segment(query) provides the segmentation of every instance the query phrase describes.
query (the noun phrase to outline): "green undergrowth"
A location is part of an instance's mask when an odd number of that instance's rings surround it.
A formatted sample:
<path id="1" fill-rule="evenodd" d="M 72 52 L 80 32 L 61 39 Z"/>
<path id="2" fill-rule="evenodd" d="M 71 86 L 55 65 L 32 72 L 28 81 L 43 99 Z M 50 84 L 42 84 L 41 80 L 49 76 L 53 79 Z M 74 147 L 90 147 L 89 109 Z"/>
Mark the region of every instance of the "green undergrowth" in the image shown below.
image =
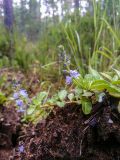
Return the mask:
<path id="1" fill-rule="evenodd" d="M 36 122 L 48 116 L 51 111 L 53 110 L 54 106 L 64 107 L 66 104 L 71 103 L 75 103 L 80 105 L 84 114 L 87 115 L 91 114 L 91 112 L 94 106 L 94 104 L 99 103 L 103 103 L 104 99 L 108 99 L 111 97 L 117 98 L 119 101 L 120 97 L 120 73 L 118 70 L 114 69 L 112 72 L 106 73 L 101 72 L 99 73 L 95 70 L 91 68 L 89 70 L 89 74 L 86 74 L 83 78 L 80 74 L 77 78 L 72 77 L 72 85 L 70 88 L 59 90 L 61 91 L 56 92 L 53 96 L 49 96 L 50 92 L 50 87 L 48 91 L 46 91 L 40 92 L 37 96 L 32 99 L 31 103 L 28 108 L 24 117 L 23 121 L 29 121 Z M 119 106 L 116 106 L 116 109 L 119 109 Z"/>
<path id="2" fill-rule="evenodd" d="M 0 105 L 2 105 L 7 101 L 7 97 L 5 96 L 3 92 L 0 92 Z"/>

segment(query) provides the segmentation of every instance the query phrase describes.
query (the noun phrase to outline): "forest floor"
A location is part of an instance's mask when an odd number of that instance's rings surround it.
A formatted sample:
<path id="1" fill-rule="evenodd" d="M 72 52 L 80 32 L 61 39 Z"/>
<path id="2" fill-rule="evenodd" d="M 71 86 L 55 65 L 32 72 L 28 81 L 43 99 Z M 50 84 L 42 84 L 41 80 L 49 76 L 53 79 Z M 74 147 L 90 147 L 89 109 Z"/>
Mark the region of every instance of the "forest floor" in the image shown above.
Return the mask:
<path id="1" fill-rule="evenodd" d="M 4 106 L 1 105 L 0 110 L 0 160 L 50 160 L 55 159 L 78 160 L 76 159 L 85 160 L 120 160 L 120 115 L 116 109 L 110 107 L 108 102 L 105 100 L 104 102 L 95 104 L 92 112 L 89 116 L 85 116 L 81 110 L 81 106 L 73 103 L 67 104 L 64 108 L 60 108 L 55 106 L 53 110 L 45 120 L 41 120 L 36 124 L 26 124 L 21 122 L 21 114 L 17 112 L 16 108 L 12 105 Z M 29 86 L 29 91 L 31 94 L 31 96 L 40 91 L 39 82 L 37 86 L 38 79 L 35 75 L 31 82 L 30 81 L 31 77 L 27 76 L 27 80 L 22 73 L 7 72 L 1 72 L 1 75 L 8 74 L 6 84 L 10 84 L 14 81 L 15 77 L 21 81 L 25 81 L 24 84 L 26 84 Z M 3 85 L 1 90 L 7 92 L 8 85 Z M 9 92 L 12 93 L 11 89 Z M 35 83 L 36 87 L 33 85 Z M 28 83 L 32 84 L 28 85 Z"/>

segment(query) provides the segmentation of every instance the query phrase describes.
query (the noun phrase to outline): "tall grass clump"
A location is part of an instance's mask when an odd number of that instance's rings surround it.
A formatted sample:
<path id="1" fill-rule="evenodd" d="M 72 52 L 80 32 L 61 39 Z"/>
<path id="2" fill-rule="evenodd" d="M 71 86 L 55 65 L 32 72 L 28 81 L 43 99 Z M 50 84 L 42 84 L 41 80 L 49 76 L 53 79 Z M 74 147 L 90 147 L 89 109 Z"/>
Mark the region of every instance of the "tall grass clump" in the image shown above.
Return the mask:
<path id="1" fill-rule="evenodd" d="M 74 58 L 74 62 L 73 62 L 79 70 L 80 73 L 84 75 L 85 72 L 88 72 L 90 66 L 91 67 L 99 71 L 108 71 L 112 69 L 114 66 L 114 68 L 118 68 L 120 60 L 119 51 L 120 40 L 119 35 L 118 21 L 113 19 L 114 23 L 110 25 L 110 21 L 108 15 L 107 16 L 108 9 L 107 7 L 108 1 L 105 2 L 106 4 L 104 8 L 101 7 L 101 1 L 97 1 L 93 0 L 93 7 L 94 11 L 92 16 L 88 13 L 87 13 L 82 17 L 78 17 L 78 21 L 77 19 L 78 24 L 72 23 L 72 21 L 62 28 L 64 33 L 64 36 L 66 40 L 66 43 L 64 44 L 65 48 Z M 86 22 L 85 19 L 87 19 L 88 20 Z M 89 17 L 89 21 L 87 18 Z M 87 27 L 87 32 L 86 30 Z"/>

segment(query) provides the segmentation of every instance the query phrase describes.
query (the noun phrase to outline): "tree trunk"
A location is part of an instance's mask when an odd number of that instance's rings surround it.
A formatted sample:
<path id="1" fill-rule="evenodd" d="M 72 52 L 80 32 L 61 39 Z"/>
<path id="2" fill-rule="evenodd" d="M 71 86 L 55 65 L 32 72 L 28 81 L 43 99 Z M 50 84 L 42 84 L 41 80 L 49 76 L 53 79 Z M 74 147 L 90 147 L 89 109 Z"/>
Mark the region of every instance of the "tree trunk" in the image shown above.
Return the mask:
<path id="1" fill-rule="evenodd" d="M 12 31 L 13 27 L 13 1 L 11 0 L 5 0 L 3 1 L 4 3 L 4 22 L 5 26 L 7 29 Z"/>
<path id="2" fill-rule="evenodd" d="M 11 60 L 13 55 L 14 47 L 13 31 L 13 0 L 3 0 L 4 17 L 4 24 L 7 32 L 6 33 L 6 40 L 8 43 L 9 44 L 7 53 L 4 54 L 10 58 L 10 62 L 12 62 Z"/>
<path id="3" fill-rule="evenodd" d="M 79 0 L 74 0 L 74 5 L 75 9 L 79 9 Z"/>

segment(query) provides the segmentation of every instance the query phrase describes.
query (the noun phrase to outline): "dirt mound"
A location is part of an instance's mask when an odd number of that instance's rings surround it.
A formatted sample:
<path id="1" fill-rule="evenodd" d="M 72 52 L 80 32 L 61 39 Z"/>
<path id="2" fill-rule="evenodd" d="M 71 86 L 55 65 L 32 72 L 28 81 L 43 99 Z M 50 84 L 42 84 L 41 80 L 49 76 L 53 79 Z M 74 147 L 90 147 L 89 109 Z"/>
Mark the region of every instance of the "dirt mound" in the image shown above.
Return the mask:
<path id="1" fill-rule="evenodd" d="M 81 112 L 81 107 L 75 104 L 69 104 L 62 108 L 58 108 L 56 107 L 46 120 L 42 121 L 35 126 L 37 127 L 31 127 L 27 128 L 27 133 L 23 137 L 25 138 L 20 139 L 19 143 L 23 145 L 24 150 L 18 153 L 17 150 L 14 160 L 22 160 L 20 159 L 29 160 L 38 160 L 59 159 L 63 159 L 74 160 L 78 159 L 83 160 L 118 160 L 120 157 L 120 114 L 115 110 L 111 110 L 111 108 L 105 104 L 96 104 L 92 113 L 90 116 L 86 116 Z"/>
<path id="2" fill-rule="evenodd" d="M 13 148 L 16 144 L 17 137 L 17 133 L 20 127 L 20 117 L 19 117 L 17 112 L 16 112 L 14 107 L 10 106 L 12 107 L 8 108 L 3 106 L 0 106 L 0 160 L 6 160 L 10 159 L 11 156 L 12 158 L 12 150 Z"/>

